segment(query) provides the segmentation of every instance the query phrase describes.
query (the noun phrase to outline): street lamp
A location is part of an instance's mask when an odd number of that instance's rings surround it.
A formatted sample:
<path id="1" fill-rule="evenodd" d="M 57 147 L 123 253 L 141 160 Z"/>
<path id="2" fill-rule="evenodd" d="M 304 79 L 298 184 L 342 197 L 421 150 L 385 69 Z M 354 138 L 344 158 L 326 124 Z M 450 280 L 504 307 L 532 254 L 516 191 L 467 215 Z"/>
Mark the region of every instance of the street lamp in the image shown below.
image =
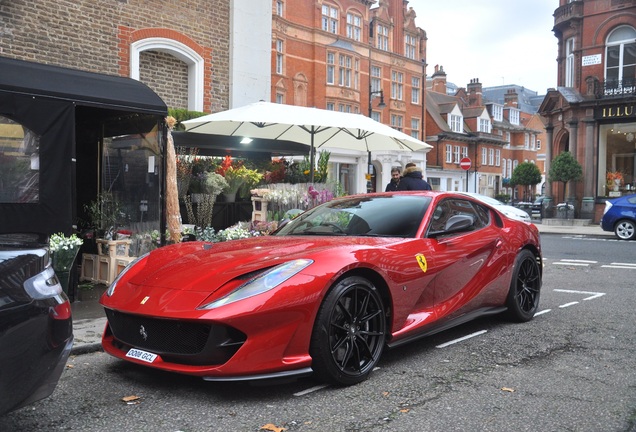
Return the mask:
<path id="1" fill-rule="evenodd" d="M 374 95 L 380 95 L 380 101 L 377 106 L 377 108 L 382 109 L 386 107 L 386 105 L 384 101 L 383 90 L 373 91 L 371 85 L 369 85 L 369 94 L 368 117 L 372 118 L 373 109 L 372 102 Z M 371 159 L 371 151 L 368 151 L 368 174 L 367 191 L 371 191 L 371 178 L 373 169 Z"/>

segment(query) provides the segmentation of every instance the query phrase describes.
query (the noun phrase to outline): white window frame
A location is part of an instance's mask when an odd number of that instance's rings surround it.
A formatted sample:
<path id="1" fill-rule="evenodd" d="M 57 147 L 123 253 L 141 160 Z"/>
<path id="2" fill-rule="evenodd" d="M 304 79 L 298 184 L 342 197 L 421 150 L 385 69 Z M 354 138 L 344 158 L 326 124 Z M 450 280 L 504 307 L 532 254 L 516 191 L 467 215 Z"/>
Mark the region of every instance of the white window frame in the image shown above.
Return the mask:
<path id="1" fill-rule="evenodd" d="M 420 103 L 420 85 L 421 81 L 420 77 L 412 76 L 411 83 L 411 103 L 419 105 Z"/>
<path id="2" fill-rule="evenodd" d="M 322 7 L 322 30 L 334 34 L 338 34 L 338 22 L 339 10 L 335 7 L 331 5 L 323 4 Z"/>
<path id="3" fill-rule="evenodd" d="M 495 166 L 499 167 L 501 164 L 501 151 L 500 149 L 496 149 L 495 154 Z"/>
<path id="4" fill-rule="evenodd" d="M 284 55 L 283 51 L 284 49 L 284 45 L 283 40 L 277 38 L 276 43 L 276 74 L 282 75 L 284 71 Z"/>
<path id="5" fill-rule="evenodd" d="M 405 57 L 409 58 L 410 59 L 416 59 L 417 47 L 417 38 L 414 36 L 410 34 L 406 33 L 405 36 Z"/>
<path id="6" fill-rule="evenodd" d="M 453 162 L 456 164 L 459 164 L 460 162 L 460 152 L 461 148 L 459 145 L 455 145 L 454 148 L 453 156 L 454 156 Z"/>
<path id="7" fill-rule="evenodd" d="M 453 146 L 450 144 L 446 144 L 446 157 L 445 159 L 446 163 L 452 163 L 453 161 Z"/>
<path id="8" fill-rule="evenodd" d="M 574 87 L 575 60 L 574 55 L 575 42 L 575 38 L 570 38 L 566 40 L 565 47 L 566 51 L 565 56 L 565 78 L 564 87 Z"/>
<path id="9" fill-rule="evenodd" d="M 391 117 L 391 127 L 399 131 L 403 131 L 403 116 L 399 114 L 393 114 L 392 112 Z"/>
<path id="10" fill-rule="evenodd" d="M 338 59 L 338 86 L 350 88 L 352 87 L 353 65 L 353 58 L 350 56 L 342 54 L 339 54 Z"/>
<path id="11" fill-rule="evenodd" d="M 381 89 L 381 71 L 382 71 L 381 67 L 372 65 L 371 68 L 371 91 L 375 94 L 377 94 Z"/>
<path id="12" fill-rule="evenodd" d="M 347 37 L 356 41 L 361 41 L 362 27 L 362 17 L 356 14 L 351 13 L 347 13 L 347 20 L 346 31 Z"/>
<path id="13" fill-rule="evenodd" d="M 327 54 L 326 65 L 326 83 L 330 85 L 334 85 L 335 83 L 335 56 L 336 56 L 335 52 L 329 52 L 328 50 Z"/>
<path id="14" fill-rule="evenodd" d="M 391 98 L 395 100 L 403 100 L 403 91 L 404 73 L 397 71 L 392 71 L 391 95 Z"/>
<path id="15" fill-rule="evenodd" d="M 383 24 L 378 23 L 376 33 L 377 31 L 377 48 L 384 51 L 389 51 L 389 28 Z"/>
<path id="16" fill-rule="evenodd" d="M 463 120 L 462 116 L 461 116 L 454 114 L 449 114 L 449 126 L 451 130 L 451 131 L 460 133 L 462 132 L 462 128 L 461 123 L 462 125 Z"/>
<path id="17" fill-rule="evenodd" d="M 482 147 L 481 161 L 481 165 L 487 165 L 487 151 L 488 149 L 486 147 Z"/>

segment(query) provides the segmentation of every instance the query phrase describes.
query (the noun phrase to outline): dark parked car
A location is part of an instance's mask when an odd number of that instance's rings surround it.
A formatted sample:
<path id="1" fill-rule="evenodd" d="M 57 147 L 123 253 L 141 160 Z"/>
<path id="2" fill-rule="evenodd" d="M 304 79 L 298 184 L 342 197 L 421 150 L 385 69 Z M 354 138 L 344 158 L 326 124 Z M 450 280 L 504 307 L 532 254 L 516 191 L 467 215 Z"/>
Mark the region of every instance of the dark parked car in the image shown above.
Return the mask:
<path id="1" fill-rule="evenodd" d="M 0 234 L 0 415 L 47 397 L 53 392 L 61 375 L 73 343 L 71 309 L 70 304 L 52 268 L 46 236 L 32 234 Z"/>
<path id="2" fill-rule="evenodd" d="M 613 231 L 618 238 L 624 240 L 632 240 L 636 238 L 636 194 L 633 194 L 613 199 L 606 201 L 604 212 L 601 222 L 602 229 L 606 231 Z"/>
<path id="3" fill-rule="evenodd" d="M 535 198 L 535 200 L 532 205 L 531 211 L 533 219 L 534 218 L 538 218 L 542 219 L 543 217 L 543 202 L 546 198 L 544 196 L 540 196 Z"/>

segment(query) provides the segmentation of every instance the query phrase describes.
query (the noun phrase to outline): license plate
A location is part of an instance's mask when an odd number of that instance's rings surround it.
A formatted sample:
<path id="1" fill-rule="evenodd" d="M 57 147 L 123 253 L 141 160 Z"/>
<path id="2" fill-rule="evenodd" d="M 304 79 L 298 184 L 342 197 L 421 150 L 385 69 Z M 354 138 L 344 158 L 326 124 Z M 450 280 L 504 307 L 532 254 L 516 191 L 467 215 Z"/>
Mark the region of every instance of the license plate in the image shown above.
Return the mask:
<path id="1" fill-rule="evenodd" d="M 133 348 L 132 348 L 127 352 L 126 357 L 128 357 L 140 360 L 145 362 L 152 363 L 153 363 L 157 356 L 156 354 L 151 353 L 141 350 Z"/>

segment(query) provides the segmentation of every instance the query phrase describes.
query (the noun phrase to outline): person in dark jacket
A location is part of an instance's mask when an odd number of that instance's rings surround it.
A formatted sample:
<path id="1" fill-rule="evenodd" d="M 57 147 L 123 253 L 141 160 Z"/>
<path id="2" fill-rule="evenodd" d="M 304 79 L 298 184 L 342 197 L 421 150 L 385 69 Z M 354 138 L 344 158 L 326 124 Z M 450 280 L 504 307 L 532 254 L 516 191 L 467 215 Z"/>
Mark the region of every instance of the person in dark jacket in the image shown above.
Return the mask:
<path id="1" fill-rule="evenodd" d="M 397 188 L 398 191 L 419 190 L 432 190 L 430 184 L 426 181 L 423 178 L 422 170 L 413 163 L 408 163 L 406 166 Z"/>
<path id="2" fill-rule="evenodd" d="M 390 192 L 397 191 L 400 180 L 400 169 L 398 168 L 392 168 L 391 171 L 391 179 L 390 183 L 388 183 L 385 189 L 385 192 Z"/>

